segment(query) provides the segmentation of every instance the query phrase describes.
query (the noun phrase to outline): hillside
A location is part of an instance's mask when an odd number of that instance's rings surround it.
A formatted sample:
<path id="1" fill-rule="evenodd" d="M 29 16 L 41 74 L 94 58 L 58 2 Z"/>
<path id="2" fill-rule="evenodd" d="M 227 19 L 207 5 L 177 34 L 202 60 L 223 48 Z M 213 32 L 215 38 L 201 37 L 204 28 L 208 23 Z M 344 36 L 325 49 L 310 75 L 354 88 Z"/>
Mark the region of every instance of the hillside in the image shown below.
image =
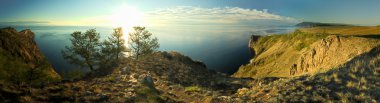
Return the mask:
<path id="1" fill-rule="evenodd" d="M 297 30 L 291 34 L 283 35 L 257 36 L 252 36 L 250 43 L 250 47 L 255 54 L 255 57 L 251 60 L 249 64 L 240 67 L 238 71 L 232 76 L 239 77 L 289 77 L 307 74 L 313 75 L 319 73 L 325 72 L 333 68 L 337 68 L 351 59 L 359 55 L 367 52 L 379 45 L 380 41 L 377 37 L 377 33 L 365 36 L 363 35 L 352 35 L 349 33 L 339 32 L 343 34 L 333 34 L 335 31 L 317 32 L 309 32 L 309 28 Z M 345 28 L 346 31 L 356 31 L 357 27 L 352 27 L 350 28 Z M 364 31 L 368 29 L 364 29 L 360 32 L 371 32 L 374 30 L 368 31 Z M 342 28 L 335 28 L 336 31 Z"/>
<path id="2" fill-rule="evenodd" d="M 49 85 L 42 88 L 33 88 L 30 94 L 27 93 L 29 89 L 23 88 L 16 88 L 13 86 L 3 86 L 0 93 L 6 95 L 0 95 L 0 100 L 5 101 L 34 102 L 154 102 L 162 103 L 167 102 L 171 103 L 186 102 L 200 102 L 214 100 L 226 95 L 234 95 L 237 89 L 244 87 L 249 87 L 248 83 L 250 79 L 243 80 L 229 77 L 223 74 L 218 73 L 214 71 L 209 71 L 203 63 L 193 60 L 188 57 L 176 52 L 158 52 L 151 56 L 154 58 L 137 61 L 127 59 L 123 60 L 119 67 L 115 68 L 111 74 L 103 77 L 98 77 L 91 79 L 80 80 L 71 82 L 65 82 Z"/>
<path id="3" fill-rule="evenodd" d="M 51 64 L 47 60 L 39 50 L 34 39 L 34 33 L 28 29 L 17 32 L 16 29 L 8 27 L 9 28 L 4 28 L 0 29 L 0 82 L 14 82 L 20 84 L 28 82 L 32 82 L 34 84 L 38 84 L 42 83 L 42 84 L 59 80 L 60 76 L 55 71 Z"/>
<path id="4" fill-rule="evenodd" d="M 249 64 L 241 66 L 238 72 L 232 75 L 235 77 L 248 77 L 260 79 L 271 78 L 276 78 L 275 80 L 265 81 L 256 81 L 252 83 L 251 88 L 242 88 L 237 91 L 238 98 L 249 98 L 248 101 L 263 102 L 376 102 L 380 101 L 380 94 L 376 91 L 379 91 L 380 70 L 379 63 L 380 52 L 379 27 L 319 27 L 317 28 L 303 28 L 292 33 L 283 35 L 255 36 L 251 36 L 250 47 L 255 55 Z"/>
<path id="5" fill-rule="evenodd" d="M 344 102 L 370 102 L 375 103 L 380 101 L 380 93 L 378 92 L 380 89 L 380 83 L 378 82 L 380 79 L 380 46 L 377 46 L 365 53 L 358 55 L 350 60 L 343 64 L 339 67 L 332 69 L 324 73 L 320 73 L 312 76 L 310 75 L 305 75 L 297 77 L 287 78 L 282 78 L 272 82 L 268 83 L 256 82 L 251 88 L 247 88 L 239 89 L 238 93 L 240 98 L 250 98 L 251 101 L 260 102 Z"/>

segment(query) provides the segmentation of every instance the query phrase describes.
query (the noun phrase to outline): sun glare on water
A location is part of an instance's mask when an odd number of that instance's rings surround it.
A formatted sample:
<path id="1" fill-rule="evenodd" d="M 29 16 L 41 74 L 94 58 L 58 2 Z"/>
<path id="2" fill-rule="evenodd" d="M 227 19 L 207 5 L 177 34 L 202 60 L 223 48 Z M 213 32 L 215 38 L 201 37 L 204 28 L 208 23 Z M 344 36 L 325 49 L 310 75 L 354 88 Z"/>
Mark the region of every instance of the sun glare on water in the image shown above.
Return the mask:
<path id="1" fill-rule="evenodd" d="M 136 7 L 125 5 L 124 5 L 117 8 L 116 8 L 111 16 L 112 25 L 115 27 L 122 27 L 125 41 L 128 42 L 128 33 L 130 33 L 133 29 L 134 26 L 141 26 L 143 25 L 142 16 L 143 14 L 136 9 Z M 128 46 L 127 44 L 124 45 Z"/>

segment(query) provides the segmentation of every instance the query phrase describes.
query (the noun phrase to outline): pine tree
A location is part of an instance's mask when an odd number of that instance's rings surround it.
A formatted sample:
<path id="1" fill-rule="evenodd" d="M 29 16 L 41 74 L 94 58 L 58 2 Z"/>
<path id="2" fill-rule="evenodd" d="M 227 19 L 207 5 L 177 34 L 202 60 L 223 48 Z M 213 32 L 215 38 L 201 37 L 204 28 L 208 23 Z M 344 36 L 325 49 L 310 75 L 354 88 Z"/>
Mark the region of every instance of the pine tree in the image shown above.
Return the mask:
<path id="1" fill-rule="evenodd" d="M 134 56 L 137 61 L 140 57 L 151 54 L 159 48 L 158 39 L 156 38 L 152 38 L 152 33 L 145 29 L 145 27 L 134 27 L 134 32 L 129 33 L 129 40 L 128 42 L 130 46 L 131 52 Z"/>
<path id="2" fill-rule="evenodd" d="M 82 33 L 79 31 L 77 31 L 71 34 L 72 38 L 70 39 L 72 44 L 71 46 L 65 46 L 66 50 L 63 50 L 62 53 L 63 57 L 71 63 L 73 64 L 77 64 L 82 66 L 86 65 L 91 69 L 89 70 L 94 70 L 94 67 L 97 61 L 97 56 L 96 56 L 99 50 L 99 44 L 100 34 L 94 29 L 90 29 L 85 32 L 86 33 Z"/>

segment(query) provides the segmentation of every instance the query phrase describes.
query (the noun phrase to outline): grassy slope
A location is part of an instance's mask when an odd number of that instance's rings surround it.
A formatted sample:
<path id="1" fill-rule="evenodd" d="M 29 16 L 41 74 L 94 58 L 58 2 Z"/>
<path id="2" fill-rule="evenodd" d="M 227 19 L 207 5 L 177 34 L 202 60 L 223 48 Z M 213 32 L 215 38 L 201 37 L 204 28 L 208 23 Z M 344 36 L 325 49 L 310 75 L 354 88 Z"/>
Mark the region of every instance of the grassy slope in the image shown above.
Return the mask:
<path id="1" fill-rule="evenodd" d="M 378 82 L 380 79 L 380 45 L 367 52 L 357 56 L 344 64 L 343 63 L 341 67 L 330 70 L 330 71 L 312 76 L 307 75 L 303 76 L 290 78 L 280 79 L 276 81 L 265 84 L 258 83 L 252 86 L 252 88 L 238 91 L 239 97 L 242 98 L 248 98 L 253 101 L 270 102 L 373 102 L 375 103 L 380 101 L 380 93 L 378 92 L 380 89 L 380 83 Z"/>
<path id="2" fill-rule="evenodd" d="M 349 50 L 359 52 L 355 50 L 363 50 L 363 52 L 354 56 L 338 66 L 334 68 L 330 68 L 325 72 L 317 73 L 314 75 L 305 75 L 287 78 L 283 78 L 267 83 L 260 81 L 253 83 L 251 88 L 243 88 L 238 90 L 237 93 L 238 98 L 247 98 L 246 101 L 265 102 L 345 102 L 373 102 L 375 103 L 380 101 L 380 95 L 379 91 L 380 83 L 378 82 L 380 79 L 380 45 L 378 38 L 378 34 L 369 34 L 373 36 L 361 36 L 367 33 L 373 33 L 373 29 L 369 31 L 360 31 L 364 34 L 353 33 L 358 27 L 347 28 L 346 26 L 345 31 L 351 31 L 342 34 L 344 39 L 340 40 L 346 40 L 354 43 L 348 44 L 357 49 L 351 49 L 346 47 L 346 49 L 339 49 L 335 52 L 339 55 L 343 52 Z M 271 36 L 261 38 L 262 40 L 260 44 L 264 44 L 262 48 L 267 47 L 274 47 L 267 44 L 276 44 L 268 41 L 283 40 L 284 36 L 279 36 L 277 37 Z M 343 31 L 340 27 L 338 28 L 329 28 L 334 31 L 326 31 L 330 33 L 336 31 Z M 302 32 L 315 33 L 317 32 L 306 31 L 303 28 Z M 251 65 L 246 66 L 241 67 L 245 69 Z M 310 28 L 314 30 L 319 29 L 321 28 Z M 282 48 L 288 48 L 284 50 L 289 50 L 288 46 Z M 261 70 L 256 68 L 247 68 L 252 69 Z M 332 63 L 336 61 L 328 61 Z M 279 75 L 271 75 L 275 77 Z M 312 43 L 310 47 L 314 46 Z M 258 58 L 262 54 L 259 54 Z M 253 59 L 254 62 L 257 59 Z M 367 27 L 372 28 L 374 27 Z"/>
<path id="3" fill-rule="evenodd" d="M 323 48 L 322 43 L 322 39 L 326 40 L 331 39 L 331 43 L 323 54 L 317 53 L 316 57 L 324 56 L 322 62 L 316 62 L 317 67 L 312 67 L 310 73 L 313 74 L 327 71 L 332 68 L 344 63 L 349 59 L 355 56 L 368 51 L 376 46 L 380 44 L 377 34 L 380 34 L 380 27 L 318 27 L 316 28 L 305 28 L 286 35 L 274 35 L 261 37 L 256 43 L 254 43 L 252 48 L 256 51 L 256 57 L 251 60 L 251 63 L 240 67 L 238 72 L 233 75 L 236 77 L 289 77 L 290 66 L 293 64 L 297 64 L 300 60 L 301 57 L 308 57 L 304 55 L 306 55 L 314 49 L 318 52 L 324 50 L 318 50 Z M 338 43 L 333 41 L 336 37 L 340 38 Z M 297 75 L 306 74 L 304 73 L 297 73 Z"/>
<path id="4" fill-rule="evenodd" d="M 240 67 L 238 72 L 233 75 L 238 76 L 249 77 L 254 76 L 258 77 L 271 76 L 287 76 L 282 73 L 288 73 L 289 70 L 284 68 L 288 68 L 287 63 L 292 61 L 296 61 L 300 54 L 299 50 L 306 49 L 310 49 L 309 46 L 316 41 L 326 37 L 328 35 L 321 35 L 305 33 L 296 31 L 295 33 L 284 35 L 274 35 L 261 37 L 253 48 L 256 52 L 257 56 L 253 59 L 252 59 L 250 64 Z M 282 64 L 282 62 L 286 62 Z"/>
<path id="5" fill-rule="evenodd" d="M 28 68 L 28 67 L 25 63 L 24 64 L 20 58 L 15 58 L 11 57 L 9 53 L 0 48 L 0 80 L 7 79 L 11 79 L 8 77 L 10 77 L 18 72 L 23 72 L 17 68 Z"/>

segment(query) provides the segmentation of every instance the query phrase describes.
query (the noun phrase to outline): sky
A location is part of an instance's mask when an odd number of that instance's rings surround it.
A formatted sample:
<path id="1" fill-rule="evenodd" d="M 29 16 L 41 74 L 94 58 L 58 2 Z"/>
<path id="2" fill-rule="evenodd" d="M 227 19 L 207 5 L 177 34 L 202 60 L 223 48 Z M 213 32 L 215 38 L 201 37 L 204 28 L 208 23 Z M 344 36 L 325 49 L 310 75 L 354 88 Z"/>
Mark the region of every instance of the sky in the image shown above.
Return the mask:
<path id="1" fill-rule="evenodd" d="M 56 25 L 79 26 L 120 26 L 129 27 L 134 25 L 151 26 L 180 25 L 234 25 L 238 26 L 245 25 L 292 25 L 303 21 L 339 23 L 362 25 L 380 25 L 380 0 L 368 0 L 364 1 L 354 0 L 267 0 L 132 0 L 42 0 L 0 0 L 0 24 L 7 25 Z"/>

